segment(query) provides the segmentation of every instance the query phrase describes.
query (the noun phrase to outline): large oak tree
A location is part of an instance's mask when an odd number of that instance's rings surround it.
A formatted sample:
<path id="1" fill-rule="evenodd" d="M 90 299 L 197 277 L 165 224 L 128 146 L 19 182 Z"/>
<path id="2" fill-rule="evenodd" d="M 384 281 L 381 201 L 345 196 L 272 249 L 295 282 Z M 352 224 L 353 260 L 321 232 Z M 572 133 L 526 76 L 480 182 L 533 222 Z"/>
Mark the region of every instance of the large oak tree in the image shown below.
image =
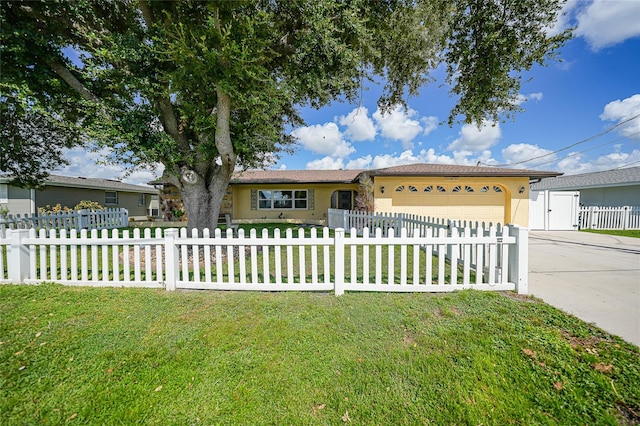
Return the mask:
<path id="1" fill-rule="evenodd" d="M 401 103 L 431 80 L 428 72 L 445 63 L 450 87 L 457 101 L 449 119 L 480 123 L 483 119 L 499 119 L 519 109 L 514 100 L 520 87 L 522 72 L 549 59 L 570 34 L 547 35 L 561 6 L 560 0 L 326 0 L 188 1 L 161 2 L 124 0 L 35 2 L 7 1 L 1 3 L 2 63 L 3 143 L 12 145 L 0 166 L 5 171 L 10 155 L 14 166 L 35 160 L 21 155 L 41 134 L 39 120 L 48 123 L 54 146 L 68 146 L 70 135 L 83 134 L 76 139 L 109 146 L 117 160 L 131 166 L 161 162 L 165 167 L 165 179 L 178 187 L 188 213 L 189 227 L 204 228 L 215 224 L 223 196 L 234 169 L 261 166 L 294 142 L 286 129 L 302 123 L 296 109 L 302 106 L 322 107 L 339 98 L 354 102 L 366 81 L 383 81 L 385 85 L 379 104 L 383 111 Z M 12 139 L 4 136 L 17 128 L 26 129 Z"/>

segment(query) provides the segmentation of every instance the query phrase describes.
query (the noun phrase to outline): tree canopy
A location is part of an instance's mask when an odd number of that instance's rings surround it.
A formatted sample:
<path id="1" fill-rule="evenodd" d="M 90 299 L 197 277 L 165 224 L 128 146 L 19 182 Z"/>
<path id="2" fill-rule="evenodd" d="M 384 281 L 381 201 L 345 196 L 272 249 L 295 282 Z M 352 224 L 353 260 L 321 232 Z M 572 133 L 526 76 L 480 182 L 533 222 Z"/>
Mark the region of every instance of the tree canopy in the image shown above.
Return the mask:
<path id="1" fill-rule="evenodd" d="M 429 72 L 445 63 L 451 92 L 458 99 L 449 119 L 480 123 L 483 119 L 498 119 L 520 108 L 513 102 L 520 87 L 522 71 L 547 60 L 570 34 L 548 35 L 547 30 L 554 22 L 561 5 L 559 0 L 483 0 L 392 0 L 314 1 L 300 0 L 216 1 L 182 0 L 172 2 L 65 0 L 1 2 L 1 32 L 2 66 L 1 83 L 3 147 L 8 144 L 0 169 L 16 173 L 19 164 L 35 160 L 28 151 L 41 140 L 51 140 L 51 164 L 55 164 L 56 149 L 87 141 L 110 147 L 115 160 L 132 166 L 159 162 L 165 165 L 165 179 L 178 187 L 187 209 L 190 227 L 204 228 L 215 223 L 222 198 L 235 167 L 260 167 L 295 143 L 286 128 L 303 123 L 296 109 L 302 106 L 322 107 L 337 99 L 355 101 L 364 83 L 381 79 L 385 86 L 379 104 L 384 111 L 404 102 L 407 95 L 415 95 L 430 79 Z M 23 183 L 31 184 L 43 176 L 26 167 Z"/>

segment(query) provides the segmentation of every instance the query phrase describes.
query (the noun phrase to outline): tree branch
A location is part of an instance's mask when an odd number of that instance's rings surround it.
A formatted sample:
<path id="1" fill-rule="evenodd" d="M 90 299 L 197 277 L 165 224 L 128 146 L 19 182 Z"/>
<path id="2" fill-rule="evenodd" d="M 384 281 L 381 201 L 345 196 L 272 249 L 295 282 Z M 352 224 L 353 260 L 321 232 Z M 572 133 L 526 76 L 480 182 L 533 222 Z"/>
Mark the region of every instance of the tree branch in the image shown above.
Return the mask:
<path id="1" fill-rule="evenodd" d="M 98 102 L 101 100 L 87 89 L 82 82 L 75 77 L 63 63 L 55 61 L 48 61 L 47 64 L 57 75 L 85 99 L 89 101 Z"/>
<path id="2" fill-rule="evenodd" d="M 217 87 L 216 89 L 217 97 L 217 108 L 216 129 L 214 141 L 221 158 L 222 166 L 226 175 L 230 178 L 234 170 L 237 158 L 237 154 L 235 153 L 231 139 L 230 126 L 231 100 L 230 96 Z"/>
<path id="3" fill-rule="evenodd" d="M 143 17 L 144 20 L 148 28 L 150 28 L 154 22 L 155 20 L 154 14 L 150 7 L 148 1 L 144 0 L 140 0 L 139 3 L 139 8 L 142 13 Z"/>

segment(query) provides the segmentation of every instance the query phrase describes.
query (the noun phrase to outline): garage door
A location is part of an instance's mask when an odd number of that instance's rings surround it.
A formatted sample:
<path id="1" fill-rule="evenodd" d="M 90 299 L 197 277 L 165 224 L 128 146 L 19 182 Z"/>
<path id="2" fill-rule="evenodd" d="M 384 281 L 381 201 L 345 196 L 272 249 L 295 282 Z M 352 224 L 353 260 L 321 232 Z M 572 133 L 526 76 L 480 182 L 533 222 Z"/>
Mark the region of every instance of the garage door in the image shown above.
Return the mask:
<path id="1" fill-rule="evenodd" d="M 393 211 L 432 217 L 460 220 L 470 220 L 483 222 L 504 223 L 505 219 L 505 205 L 506 195 L 501 185 L 480 185 L 476 183 L 466 183 L 458 181 L 453 184 L 426 184 L 419 185 L 409 182 L 396 186 L 392 195 Z"/>

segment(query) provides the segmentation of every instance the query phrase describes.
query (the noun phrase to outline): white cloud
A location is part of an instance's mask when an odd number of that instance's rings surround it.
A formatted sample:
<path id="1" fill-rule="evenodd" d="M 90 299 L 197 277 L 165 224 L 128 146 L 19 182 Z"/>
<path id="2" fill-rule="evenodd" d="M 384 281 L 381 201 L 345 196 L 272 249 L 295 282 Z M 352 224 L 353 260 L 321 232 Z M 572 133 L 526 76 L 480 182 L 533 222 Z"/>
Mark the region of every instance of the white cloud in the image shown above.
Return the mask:
<path id="1" fill-rule="evenodd" d="M 543 96 L 543 92 L 535 92 L 527 95 L 522 94 L 518 93 L 515 98 L 511 100 L 511 103 L 518 106 L 530 100 L 534 100 L 538 101 L 542 100 Z"/>
<path id="2" fill-rule="evenodd" d="M 69 161 L 69 165 L 60 168 L 51 172 L 52 174 L 57 175 L 76 177 L 81 177 L 118 180 L 136 185 L 145 185 L 161 176 L 164 169 L 163 164 L 158 164 L 154 167 L 139 167 L 127 174 L 124 167 L 114 164 L 100 164 L 98 163 L 109 156 L 109 150 L 105 148 L 95 151 L 88 151 L 82 148 L 72 148 L 64 151 L 63 155 Z"/>
<path id="3" fill-rule="evenodd" d="M 411 150 L 405 150 L 398 156 L 387 154 L 379 155 L 375 156 L 372 162 L 373 168 L 381 168 L 390 167 L 407 164 L 412 164 L 425 162 L 421 160 L 420 156 L 415 156 Z"/>
<path id="4" fill-rule="evenodd" d="M 424 128 L 422 135 L 426 136 L 436 129 L 438 126 L 438 118 L 434 116 L 429 116 L 425 117 L 422 117 L 421 120 L 420 120 Z"/>
<path id="5" fill-rule="evenodd" d="M 405 150 L 399 155 L 388 155 L 390 154 L 379 155 L 373 158 L 372 163 L 372 168 L 381 168 L 409 164 L 421 163 L 440 164 L 448 164 L 471 165 L 475 166 L 479 161 L 485 164 L 495 164 L 498 162 L 491 157 L 491 152 L 487 150 L 483 151 L 478 157 L 472 157 L 472 153 L 468 151 L 463 151 L 455 152 L 452 156 L 441 154 L 436 154 L 432 147 L 427 150 L 422 150 L 414 154 L 413 150 Z"/>
<path id="6" fill-rule="evenodd" d="M 141 185 L 146 185 L 147 182 L 152 181 L 161 176 L 164 169 L 163 164 L 157 164 L 154 171 L 153 167 L 144 168 L 138 167 L 127 175 L 125 168 L 114 164 L 97 164 L 109 156 L 109 149 L 105 148 L 95 151 L 88 151 L 82 148 L 72 148 L 64 151 L 63 155 L 69 161 L 69 165 L 60 168 L 51 172 L 54 174 L 75 177 L 100 178 L 105 179 L 120 180 L 126 183 Z"/>
<path id="7" fill-rule="evenodd" d="M 345 133 L 348 138 L 354 141 L 360 141 L 373 140 L 376 135 L 376 129 L 373 122 L 368 115 L 368 109 L 365 107 L 360 107 L 355 109 L 347 115 L 339 117 L 338 123 L 347 128 Z"/>
<path id="8" fill-rule="evenodd" d="M 566 1 L 557 15 L 557 18 L 553 26 L 547 29 L 548 36 L 553 36 L 557 35 L 566 29 L 570 27 L 571 23 L 570 24 L 574 9 L 580 4 L 576 1 Z"/>
<path id="9" fill-rule="evenodd" d="M 557 169 L 566 174 L 576 174 L 593 172 L 605 170 L 609 170 L 629 165 L 636 165 L 640 160 L 640 149 L 635 149 L 629 152 L 621 152 L 619 144 L 614 152 L 600 156 L 594 160 L 590 161 L 586 160 L 582 155 L 578 154 L 572 153 L 557 163 Z"/>
<path id="10" fill-rule="evenodd" d="M 318 124 L 310 126 L 302 127 L 296 129 L 291 133 L 305 148 L 315 153 L 327 155 L 336 158 L 343 158 L 356 151 L 352 145 L 345 141 L 341 132 L 335 123 L 326 123 L 323 125 Z"/>
<path id="11" fill-rule="evenodd" d="M 604 47 L 615 45 L 627 39 L 640 36 L 640 2 L 635 0 L 595 0 L 590 5 L 579 12 L 577 16 L 578 25 L 574 33 L 578 36 L 583 36 L 588 42 L 593 50 L 598 50 Z"/>
<path id="12" fill-rule="evenodd" d="M 483 121 L 479 129 L 476 124 L 464 124 L 459 133 L 459 137 L 452 142 L 447 148 L 447 150 L 454 151 L 468 151 L 477 152 L 485 150 L 496 144 L 501 137 L 501 131 L 499 123 L 491 123 Z"/>
<path id="13" fill-rule="evenodd" d="M 619 132 L 628 137 L 632 137 L 636 139 L 640 139 L 640 117 L 631 118 L 640 114 L 640 94 L 636 94 L 628 98 L 621 100 L 620 99 L 611 102 L 606 105 L 603 112 L 600 116 L 601 120 L 620 122 L 631 119 L 629 122 L 624 124 L 618 128 Z"/>
<path id="14" fill-rule="evenodd" d="M 511 99 L 510 103 L 514 105 L 520 105 L 528 100 L 526 96 L 522 94 L 518 93 L 514 99 Z"/>
<path id="15" fill-rule="evenodd" d="M 541 92 L 533 92 L 535 93 L 531 93 L 528 95 L 528 99 L 539 101 L 543 99 L 543 93 Z"/>
<path id="16" fill-rule="evenodd" d="M 306 165 L 306 170 L 333 170 L 344 169 L 344 164 L 342 158 L 333 158 L 327 155 L 326 157 L 308 162 Z"/>
<path id="17" fill-rule="evenodd" d="M 419 114 L 414 110 L 410 109 L 406 110 L 401 106 L 397 106 L 393 111 L 383 114 L 379 109 L 372 115 L 377 124 L 381 132 L 382 136 L 388 139 L 400 141 L 405 149 L 409 149 L 413 148 L 412 140 L 424 130 L 419 121 L 412 118 Z"/>
<path id="18" fill-rule="evenodd" d="M 347 169 L 365 169 L 370 167 L 372 160 L 372 156 L 370 155 L 366 155 L 365 157 L 361 157 L 354 160 L 349 161 L 346 166 Z"/>
<path id="19" fill-rule="evenodd" d="M 525 163 L 516 165 L 517 168 L 531 168 L 538 164 L 548 163 L 556 158 L 555 154 L 551 154 L 552 150 L 545 149 L 538 146 L 524 143 L 512 144 L 501 150 L 502 156 L 506 163 L 512 164 L 538 157 L 542 157 Z"/>

